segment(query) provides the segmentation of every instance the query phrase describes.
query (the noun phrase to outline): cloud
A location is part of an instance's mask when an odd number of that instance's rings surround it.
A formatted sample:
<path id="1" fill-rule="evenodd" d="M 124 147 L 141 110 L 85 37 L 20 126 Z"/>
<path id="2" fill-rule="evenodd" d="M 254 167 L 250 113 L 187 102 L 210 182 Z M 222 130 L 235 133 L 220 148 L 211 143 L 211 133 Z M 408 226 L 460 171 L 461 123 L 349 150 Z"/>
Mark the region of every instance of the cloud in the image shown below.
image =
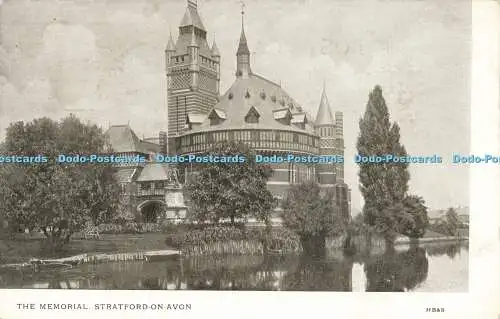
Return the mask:
<path id="1" fill-rule="evenodd" d="M 95 44 L 95 38 L 93 33 L 88 29 L 79 25 L 66 25 L 55 23 L 47 26 L 43 35 L 43 39 L 44 47 L 38 61 L 40 66 L 45 68 L 46 76 L 49 78 L 53 96 L 64 106 L 74 103 L 80 99 L 86 97 L 95 91 L 97 84 L 99 65 L 98 53 Z"/>

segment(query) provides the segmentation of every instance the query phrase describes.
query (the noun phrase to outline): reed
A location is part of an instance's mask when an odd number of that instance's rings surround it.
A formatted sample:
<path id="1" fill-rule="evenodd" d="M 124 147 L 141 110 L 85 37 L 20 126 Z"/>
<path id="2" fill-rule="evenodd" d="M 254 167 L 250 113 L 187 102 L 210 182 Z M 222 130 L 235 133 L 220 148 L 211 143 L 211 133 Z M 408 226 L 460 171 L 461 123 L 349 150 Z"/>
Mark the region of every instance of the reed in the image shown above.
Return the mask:
<path id="1" fill-rule="evenodd" d="M 262 242 L 255 240 L 231 240 L 225 242 L 219 241 L 211 243 L 207 243 L 200 245 L 187 245 L 182 248 L 183 255 L 198 255 L 202 256 L 207 255 L 262 255 L 264 251 L 264 246 Z"/>
<path id="2" fill-rule="evenodd" d="M 201 229 L 196 228 L 188 231 L 167 236 L 166 243 L 170 246 L 177 247 L 186 255 L 262 255 L 269 252 L 283 254 L 300 252 L 302 249 L 298 237 L 291 232 L 283 228 L 265 229 L 261 227 L 257 228 L 247 228 L 224 226 L 209 226 Z"/>

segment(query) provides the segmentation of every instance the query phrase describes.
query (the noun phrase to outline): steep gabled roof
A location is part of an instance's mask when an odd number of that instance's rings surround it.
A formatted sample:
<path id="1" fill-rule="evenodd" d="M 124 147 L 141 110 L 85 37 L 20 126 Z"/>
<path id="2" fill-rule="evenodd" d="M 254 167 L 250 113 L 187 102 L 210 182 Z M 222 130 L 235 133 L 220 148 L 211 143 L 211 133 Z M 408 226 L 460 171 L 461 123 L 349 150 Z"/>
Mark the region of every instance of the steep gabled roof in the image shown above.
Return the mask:
<path id="1" fill-rule="evenodd" d="M 189 26 L 193 26 L 204 31 L 206 31 L 200 16 L 198 12 L 196 7 L 192 5 L 188 5 L 186 9 L 185 15 L 183 17 L 180 24 L 180 27 Z"/>
<path id="2" fill-rule="evenodd" d="M 157 144 L 151 142 L 143 141 L 137 137 L 137 136 L 130 127 L 129 125 L 115 125 L 111 126 L 107 132 L 108 137 L 114 152 L 120 153 L 127 152 L 136 152 L 143 153 L 158 152 L 160 148 Z"/>
<path id="3" fill-rule="evenodd" d="M 168 164 L 162 163 L 149 163 L 145 165 L 145 166 L 142 170 L 138 178 L 137 179 L 138 182 L 155 181 L 163 181 L 168 180 L 168 172 L 169 168 Z"/>

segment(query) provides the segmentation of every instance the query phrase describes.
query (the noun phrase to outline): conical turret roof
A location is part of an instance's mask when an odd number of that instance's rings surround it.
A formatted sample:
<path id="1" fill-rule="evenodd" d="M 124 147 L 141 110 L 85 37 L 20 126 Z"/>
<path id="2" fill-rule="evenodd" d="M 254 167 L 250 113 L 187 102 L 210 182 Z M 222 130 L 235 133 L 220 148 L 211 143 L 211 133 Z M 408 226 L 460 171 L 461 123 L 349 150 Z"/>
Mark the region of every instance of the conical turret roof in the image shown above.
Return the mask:
<path id="1" fill-rule="evenodd" d="M 220 57 L 220 53 L 216 44 L 215 40 L 214 40 L 211 50 L 211 55 L 215 57 Z"/>
<path id="2" fill-rule="evenodd" d="M 175 51 L 176 48 L 175 47 L 172 37 L 171 33 L 167 44 L 166 51 Z"/>
<path id="3" fill-rule="evenodd" d="M 242 27 L 239 43 L 239 44 L 237 52 L 237 55 L 250 55 L 250 52 L 247 44 L 247 40 L 245 34 L 243 24 Z"/>
<path id="4" fill-rule="evenodd" d="M 331 110 L 330 106 L 326 93 L 325 85 L 323 88 L 321 99 L 316 118 L 315 124 L 318 125 L 334 125 L 335 122 Z"/>

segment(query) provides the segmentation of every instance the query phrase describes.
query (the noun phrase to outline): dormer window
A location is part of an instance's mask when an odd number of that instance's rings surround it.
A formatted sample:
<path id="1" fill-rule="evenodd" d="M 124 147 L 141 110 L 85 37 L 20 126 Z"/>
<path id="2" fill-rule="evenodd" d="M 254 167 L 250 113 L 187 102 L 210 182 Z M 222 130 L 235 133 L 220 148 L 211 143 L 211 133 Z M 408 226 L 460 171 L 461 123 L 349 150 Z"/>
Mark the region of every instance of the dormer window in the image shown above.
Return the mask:
<path id="1" fill-rule="evenodd" d="M 287 108 L 281 108 L 283 109 L 278 109 L 273 111 L 273 115 L 274 119 L 281 123 L 285 125 L 290 125 L 292 115 L 289 109 Z"/>
<path id="2" fill-rule="evenodd" d="M 217 125 L 221 123 L 226 119 L 226 115 L 224 111 L 217 109 L 214 108 L 209 114 L 208 117 L 210 121 L 210 125 Z"/>
<path id="3" fill-rule="evenodd" d="M 285 102 L 282 98 L 279 103 L 281 104 L 279 105 L 285 106 Z"/>
<path id="4" fill-rule="evenodd" d="M 272 95 L 274 96 L 271 96 L 271 100 L 274 104 L 276 101 L 276 96 Z"/>
<path id="5" fill-rule="evenodd" d="M 228 99 L 231 100 L 232 100 L 233 96 L 233 94 L 231 91 L 228 95 Z"/>
<path id="6" fill-rule="evenodd" d="M 251 107 L 249 111 L 245 117 L 245 122 L 248 123 L 258 123 L 259 121 L 260 114 L 258 112 L 254 107 Z"/>
<path id="7" fill-rule="evenodd" d="M 261 99 L 264 100 L 266 99 L 266 95 L 265 92 L 262 91 L 260 94 Z"/>
<path id="8" fill-rule="evenodd" d="M 245 96 L 246 99 L 249 99 L 250 98 L 250 94 L 248 90 L 247 89 Z"/>

